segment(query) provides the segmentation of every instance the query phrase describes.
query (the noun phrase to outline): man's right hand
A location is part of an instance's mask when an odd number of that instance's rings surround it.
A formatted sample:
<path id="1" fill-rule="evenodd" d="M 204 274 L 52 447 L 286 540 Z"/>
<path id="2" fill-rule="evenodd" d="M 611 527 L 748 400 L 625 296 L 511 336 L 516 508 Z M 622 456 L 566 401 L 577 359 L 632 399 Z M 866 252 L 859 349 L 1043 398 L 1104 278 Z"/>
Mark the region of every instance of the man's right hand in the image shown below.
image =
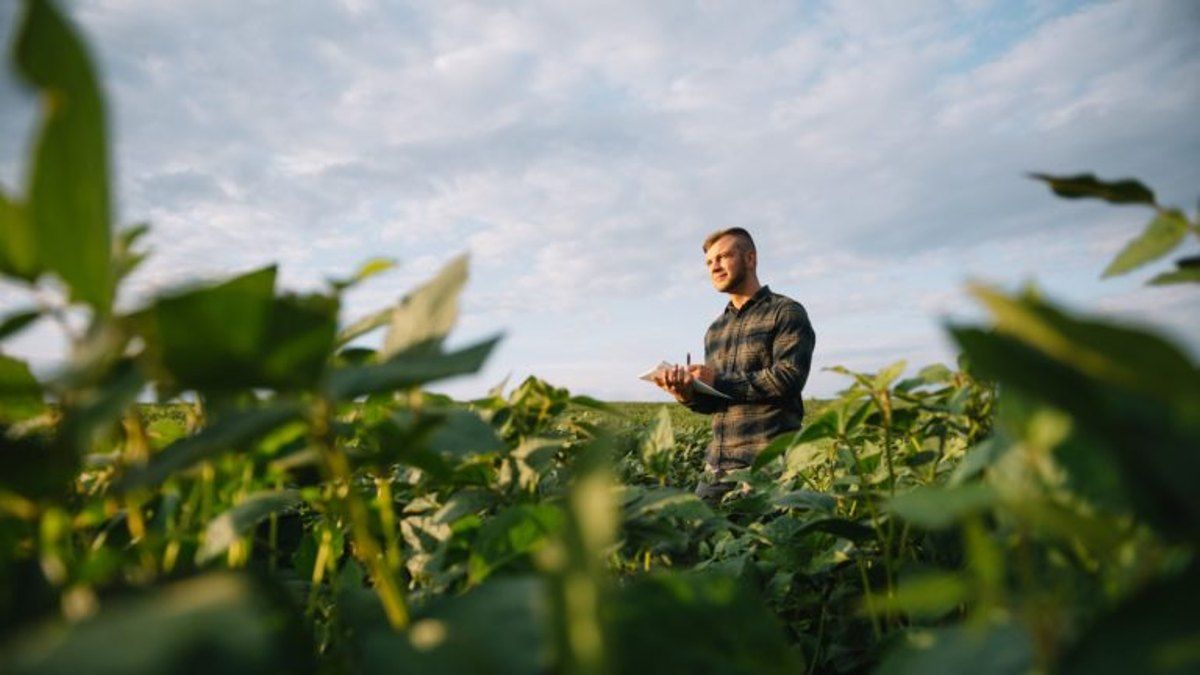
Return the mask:
<path id="1" fill-rule="evenodd" d="M 669 393 L 681 403 L 690 402 L 693 396 L 693 377 L 686 367 L 677 365 L 656 375 L 654 380 L 657 385 Z"/>

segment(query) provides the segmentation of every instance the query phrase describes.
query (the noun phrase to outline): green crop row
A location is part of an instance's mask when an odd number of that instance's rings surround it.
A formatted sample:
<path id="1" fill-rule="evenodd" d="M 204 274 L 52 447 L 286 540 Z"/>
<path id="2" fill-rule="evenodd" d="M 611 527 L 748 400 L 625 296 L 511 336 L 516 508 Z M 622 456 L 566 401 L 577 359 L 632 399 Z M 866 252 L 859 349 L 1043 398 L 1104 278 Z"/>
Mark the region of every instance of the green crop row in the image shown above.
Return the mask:
<path id="1" fill-rule="evenodd" d="M 317 294 L 277 292 L 273 267 L 160 294 L 126 313 L 113 302 L 123 280 L 144 258 L 141 227 L 117 231 L 111 221 L 104 98 L 83 41 L 49 0 L 25 1 L 13 63 L 44 104 L 25 187 L 0 199 L 0 273 L 30 290 L 31 306 L 2 319 L 0 341 L 40 322 L 57 322 L 71 346 L 63 367 L 37 378 L 22 360 L 0 354 L 0 673 L 606 673 L 647 672 L 730 673 L 1179 673 L 1200 671 L 1200 490 L 1200 371 L 1187 352 L 1152 331 L 1067 311 L 1029 291 L 1013 297 L 982 285 L 971 290 L 992 317 L 989 326 L 947 326 L 963 355 L 954 368 L 933 365 L 906 379 L 903 361 L 871 374 L 840 369 L 848 385 L 835 399 L 812 405 L 802 431 L 775 439 L 718 504 L 693 495 L 709 434 L 705 419 L 675 406 L 599 403 L 533 378 L 472 401 L 452 401 L 423 387 L 480 368 L 498 339 L 446 350 L 468 264 L 461 258 L 390 307 L 351 322 L 340 316 L 341 293 L 389 265 L 376 260 Z M 1138 183 L 1041 176 L 1057 194 L 1149 207 L 1155 217 L 1105 272 L 1119 274 L 1163 256 L 1200 228 Z M 1154 283 L 1196 282 L 1200 269 L 1190 256 Z"/>

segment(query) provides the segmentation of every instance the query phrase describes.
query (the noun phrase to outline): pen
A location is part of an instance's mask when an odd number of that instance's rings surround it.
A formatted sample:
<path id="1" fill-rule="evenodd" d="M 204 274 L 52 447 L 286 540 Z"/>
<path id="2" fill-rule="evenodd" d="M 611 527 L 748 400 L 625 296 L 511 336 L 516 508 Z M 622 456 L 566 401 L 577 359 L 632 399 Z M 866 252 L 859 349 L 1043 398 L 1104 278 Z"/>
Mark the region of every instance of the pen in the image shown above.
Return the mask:
<path id="1" fill-rule="evenodd" d="M 690 353 L 689 351 L 686 355 L 686 365 L 689 366 L 690 366 Z"/>

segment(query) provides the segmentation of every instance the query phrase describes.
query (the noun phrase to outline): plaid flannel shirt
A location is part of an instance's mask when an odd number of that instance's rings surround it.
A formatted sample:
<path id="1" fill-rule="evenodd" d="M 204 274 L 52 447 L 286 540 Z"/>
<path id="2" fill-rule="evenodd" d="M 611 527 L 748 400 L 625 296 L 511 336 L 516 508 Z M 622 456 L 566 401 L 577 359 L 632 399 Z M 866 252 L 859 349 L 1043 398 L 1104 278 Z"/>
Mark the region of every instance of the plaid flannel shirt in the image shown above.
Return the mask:
<path id="1" fill-rule="evenodd" d="M 712 468 L 725 469 L 748 465 L 762 448 L 777 434 L 799 429 L 804 415 L 802 392 L 810 371 L 815 335 L 803 305 L 762 286 L 739 311 L 731 302 L 707 330 L 705 338 L 705 363 L 715 371 L 714 388 L 732 397 L 728 400 L 698 393 L 685 405 L 696 412 L 712 414 L 712 440 L 705 461 Z"/>

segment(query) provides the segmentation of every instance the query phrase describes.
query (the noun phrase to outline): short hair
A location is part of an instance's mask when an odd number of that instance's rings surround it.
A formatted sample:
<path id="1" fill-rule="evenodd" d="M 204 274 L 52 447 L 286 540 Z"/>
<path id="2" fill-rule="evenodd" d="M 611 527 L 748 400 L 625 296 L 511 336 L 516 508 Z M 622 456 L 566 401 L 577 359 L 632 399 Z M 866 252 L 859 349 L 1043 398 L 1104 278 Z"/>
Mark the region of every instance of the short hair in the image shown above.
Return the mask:
<path id="1" fill-rule="evenodd" d="M 748 231 L 741 227 L 732 227 L 719 230 L 712 233 L 705 238 L 702 246 L 702 250 L 705 254 L 711 246 L 718 240 L 727 235 L 733 236 L 744 245 L 744 251 L 756 251 L 756 247 L 752 237 Z"/>

